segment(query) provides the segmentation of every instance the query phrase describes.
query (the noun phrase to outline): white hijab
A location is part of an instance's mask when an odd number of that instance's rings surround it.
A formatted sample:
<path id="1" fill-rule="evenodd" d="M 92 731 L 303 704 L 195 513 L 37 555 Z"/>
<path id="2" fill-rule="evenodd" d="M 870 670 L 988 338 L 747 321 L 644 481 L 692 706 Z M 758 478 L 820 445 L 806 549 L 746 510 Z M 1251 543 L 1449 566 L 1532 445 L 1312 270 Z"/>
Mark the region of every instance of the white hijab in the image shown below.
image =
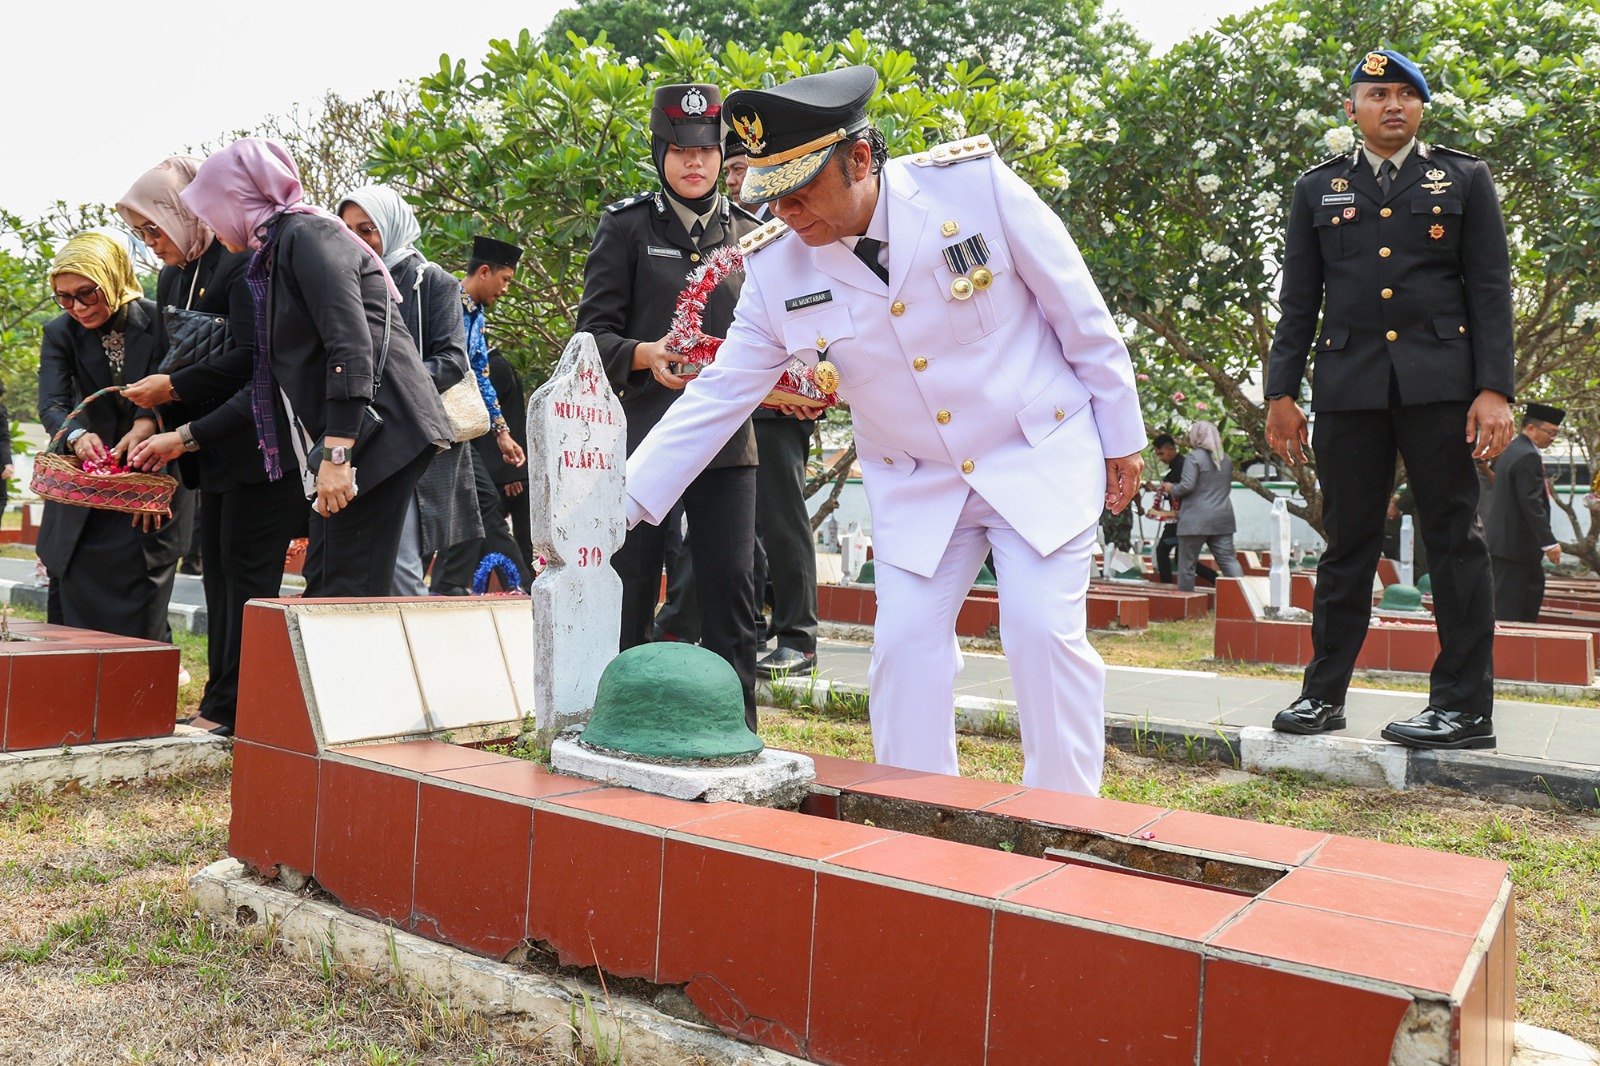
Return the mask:
<path id="1" fill-rule="evenodd" d="M 339 204 L 341 211 L 345 203 L 353 203 L 366 212 L 378 229 L 383 245 L 382 259 L 386 267 L 393 273 L 406 258 L 422 255 L 414 246 L 422 234 L 412 207 L 391 187 L 374 184 L 356 189 L 346 194 Z"/>

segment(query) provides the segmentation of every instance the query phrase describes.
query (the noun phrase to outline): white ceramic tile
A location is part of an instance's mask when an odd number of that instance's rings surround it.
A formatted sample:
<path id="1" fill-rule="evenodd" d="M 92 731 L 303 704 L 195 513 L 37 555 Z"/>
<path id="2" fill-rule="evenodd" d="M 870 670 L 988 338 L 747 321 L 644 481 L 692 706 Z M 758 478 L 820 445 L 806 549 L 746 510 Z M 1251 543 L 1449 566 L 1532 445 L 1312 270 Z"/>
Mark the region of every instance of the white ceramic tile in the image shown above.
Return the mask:
<path id="1" fill-rule="evenodd" d="M 401 610 L 423 698 L 434 728 L 443 730 L 481 723 L 513 720 L 519 718 L 516 701 L 506 669 L 491 609 L 480 601 L 468 600 L 439 604 L 405 604 Z"/>
<path id="2" fill-rule="evenodd" d="M 506 598 L 491 607 L 498 631 L 500 644 L 510 675 L 520 718 L 534 716 L 535 702 L 534 674 L 535 670 L 533 613 L 531 599 L 519 598 Z"/>
<path id="3" fill-rule="evenodd" d="M 369 603 L 348 607 L 305 607 L 296 612 L 316 710 L 320 718 L 324 744 L 333 745 L 371 738 L 424 732 L 429 729 L 400 613 L 396 608 L 374 609 Z"/>

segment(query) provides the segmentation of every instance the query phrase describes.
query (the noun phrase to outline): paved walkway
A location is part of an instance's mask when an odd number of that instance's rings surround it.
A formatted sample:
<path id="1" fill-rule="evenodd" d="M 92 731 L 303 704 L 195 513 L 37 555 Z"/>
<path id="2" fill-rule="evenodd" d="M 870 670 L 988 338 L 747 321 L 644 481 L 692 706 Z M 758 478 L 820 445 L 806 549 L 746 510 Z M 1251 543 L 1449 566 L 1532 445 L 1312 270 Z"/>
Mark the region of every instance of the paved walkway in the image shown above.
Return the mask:
<path id="1" fill-rule="evenodd" d="M 1110 667 L 1108 671 L 1105 707 L 1108 714 L 1185 723 L 1234 726 L 1269 726 L 1273 716 L 1300 693 L 1299 679 L 1266 679 L 1224 676 L 1208 672 Z M 1600 767 L 1600 706 L 1561 706 L 1497 698 L 1495 714 L 1499 754 Z M 1377 740 L 1380 729 L 1390 721 L 1419 713 L 1427 703 L 1424 694 L 1352 688 L 1347 705 L 1348 728 L 1335 736 Z M 957 682 L 957 695 L 996 700 L 1013 700 L 1009 669 L 1005 655 L 964 651 L 965 667 Z M 851 687 L 866 688 L 869 646 L 824 638 L 819 643 L 819 676 Z"/>

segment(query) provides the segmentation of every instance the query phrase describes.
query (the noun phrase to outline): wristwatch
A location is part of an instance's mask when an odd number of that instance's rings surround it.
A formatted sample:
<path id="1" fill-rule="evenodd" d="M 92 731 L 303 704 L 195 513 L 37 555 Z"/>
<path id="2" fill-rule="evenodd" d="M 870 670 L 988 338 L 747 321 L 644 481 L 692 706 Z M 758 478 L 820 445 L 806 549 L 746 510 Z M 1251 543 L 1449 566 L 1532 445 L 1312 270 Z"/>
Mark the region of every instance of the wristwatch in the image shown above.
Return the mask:
<path id="1" fill-rule="evenodd" d="M 335 465 L 346 465 L 349 461 L 349 452 L 347 446 L 332 446 L 327 449 L 326 454 L 327 460 Z"/>
<path id="2" fill-rule="evenodd" d="M 177 427 L 176 432 L 185 451 L 190 453 L 200 450 L 200 445 L 193 435 L 189 424 L 183 424 Z"/>
<path id="3" fill-rule="evenodd" d="M 69 447 L 74 446 L 78 440 L 88 432 L 86 428 L 79 427 L 73 430 L 67 435 L 66 440 Z"/>

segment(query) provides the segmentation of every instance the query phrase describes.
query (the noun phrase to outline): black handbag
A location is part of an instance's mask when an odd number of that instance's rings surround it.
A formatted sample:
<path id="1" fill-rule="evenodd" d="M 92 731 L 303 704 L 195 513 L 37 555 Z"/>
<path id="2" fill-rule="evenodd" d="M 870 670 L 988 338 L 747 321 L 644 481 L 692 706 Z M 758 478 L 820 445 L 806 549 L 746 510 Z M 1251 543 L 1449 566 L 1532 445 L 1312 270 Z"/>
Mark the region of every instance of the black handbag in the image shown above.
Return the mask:
<path id="1" fill-rule="evenodd" d="M 232 338 L 228 316 L 211 314 L 168 305 L 164 309 L 164 326 L 167 339 L 167 352 L 160 365 L 159 373 L 169 374 L 212 356 L 222 354 L 229 346 Z"/>

